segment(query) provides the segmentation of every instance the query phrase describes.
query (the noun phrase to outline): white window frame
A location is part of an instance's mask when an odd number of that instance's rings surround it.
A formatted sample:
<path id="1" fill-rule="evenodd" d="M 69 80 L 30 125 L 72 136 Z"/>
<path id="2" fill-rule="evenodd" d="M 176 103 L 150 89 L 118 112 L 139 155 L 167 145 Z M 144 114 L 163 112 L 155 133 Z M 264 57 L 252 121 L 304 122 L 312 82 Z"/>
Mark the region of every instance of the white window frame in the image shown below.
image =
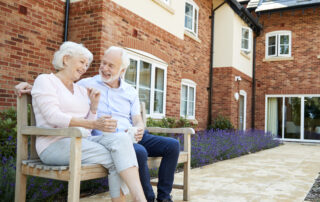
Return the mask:
<path id="1" fill-rule="evenodd" d="M 149 114 L 146 114 L 147 117 L 158 119 L 164 118 L 166 113 L 166 98 L 167 76 L 167 66 L 169 65 L 162 60 L 158 58 L 157 57 L 145 52 L 133 49 L 125 49 L 128 54 L 129 58 L 137 61 L 137 72 L 136 85 L 136 89 L 139 95 L 139 88 L 140 70 L 140 66 L 141 62 L 146 62 L 151 64 L 151 78 L 150 97 L 150 101 L 149 99 L 150 105 Z M 164 70 L 164 79 L 163 100 L 163 110 L 162 108 L 163 113 L 160 113 L 154 112 L 154 105 L 155 85 L 155 72 L 156 68 L 160 68 L 160 69 Z"/>
<path id="2" fill-rule="evenodd" d="M 185 23 L 184 21 L 184 26 L 185 30 L 190 32 L 196 36 L 197 37 L 198 37 L 198 33 L 199 17 L 199 8 L 196 3 L 191 0 L 186 0 L 185 4 L 185 8 L 187 3 L 191 5 L 192 5 L 193 9 L 192 23 L 192 27 L 191 29 L 186 27 L 185 28 Z M 196 29 L 194 25 L 195 20 L 195 16 L 196 18 L 197 20 L 197 24 Z M 197 15 L 196 17 L 195 15 L 195 10 L 197 10 Z M 186 13 L 184 13 L 184 18 L 186 15 Z"/>
<path id="3" fill-rule="evenodd" d="M 248 27 L 242 27 L 241 30 L 241 51 L 247 52 L 247 53 L 251 52 L 252 40 L 252 30 Z M 248 31 L 248 38 L 249 36 L 248 41 L 248 49 L 242 47 L 242 41 L 244 40 L 243 31 L 244 29 Z"/>
<path id="4" fill-rule="evenodd" d="M 244 106 L 244 110 L 243 123 L 244 124 L 243 127 L 244 132 L 246 129 L 246 116 L 247 106 L 246 108 L 247 104 L 247 95 L 246 91 L 242 90 L 240 90 L 239 94 L 243 96 L 244 96 L 244 104 L 243 102 Z"/>
<path id="5" fill-rule="evenodd" d="M 187 86 L 187 92 L 188 90 L 187 97 L 187 106 L 186 108 L 187 112 L 187 116 L 186 117 L 183 113 L 182 115 L 181 106 L 180 109 L 180 117 L 183 117 L 187 119 L 195 119 L 195 115 L 196 101 L 196 86 L 197 84 L 193 81 L 189 79 L 182 79 L 181 84 L 181 90 L 183 85 Z M 194 89 L 194 97 L 193 104 L 194 102 L 193 112 L 193 116 L 189 116 L 188 114 L 190 113 L 188 113 L 189 107 L 189 94 L 190 96 L 189 91 L 190 87 L 193 87 Z M 182 95 L 180 90 L 180 106 L 182 105 L 181 101 L 181 97 Z"/>
<path id="6" fill-rule="evenodd" d="M 265 49 L 265 58 L 280 57 L 291 57 L 292 42 L 291 31 L 274 31 L 276 32 L 271 32 L 266 34 Z M 289 36 L 289 49 L 288 54 L 280 54 L 280 36 Z M 273 36 L 276 37 L 275 42 L 276 40 L 275 49 L 275 54 L 273 55 L 269 55 L 269 38 Z"/>

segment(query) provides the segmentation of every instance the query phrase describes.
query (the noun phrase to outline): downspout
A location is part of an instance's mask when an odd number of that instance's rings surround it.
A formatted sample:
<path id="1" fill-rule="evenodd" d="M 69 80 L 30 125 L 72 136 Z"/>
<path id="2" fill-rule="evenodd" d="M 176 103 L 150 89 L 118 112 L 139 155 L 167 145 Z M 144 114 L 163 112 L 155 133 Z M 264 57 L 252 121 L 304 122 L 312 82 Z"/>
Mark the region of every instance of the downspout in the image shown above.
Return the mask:
<path id="1" fill-rule="evenodd" d="M 64 38 L 63 40 L 64 42 L 68 40 L 68 30 L 69 18 L 69 14 L 70 0 L 66 0 L 65 9 L 65 17 L 64 32 Z"/>
<path id="2" fill-rule="evenodd" d="M 215 11 L 221 7 L 225 2 L 224 2 L 219 5 L 219 6 L 212 10 L 211 17 L 211 39 L 210 56 L 209 73 L 209 93 L 208 104 L 209 102 L 208 111 L 208 124 L 206 125 L 210 126 L 212 122 L 212 95 L 213 77 L 213 67 L 214 61 L 213 63 L 214 57 L 214 25 Z"/>
<path id="3" fill-rule="evenodd" d="M 253 76 L 252 81 L 252 107 L 251 114 L 252 112 L 251 116 L 252 120 L 251 118 L 251 128 L 254 129 L 255 127 L 255 102 L 256 82 L 255 75 L 256 59 L 256 41 L 257 35 L 255 35 L 253 41 L 253 71 L 252 78 Z"/>

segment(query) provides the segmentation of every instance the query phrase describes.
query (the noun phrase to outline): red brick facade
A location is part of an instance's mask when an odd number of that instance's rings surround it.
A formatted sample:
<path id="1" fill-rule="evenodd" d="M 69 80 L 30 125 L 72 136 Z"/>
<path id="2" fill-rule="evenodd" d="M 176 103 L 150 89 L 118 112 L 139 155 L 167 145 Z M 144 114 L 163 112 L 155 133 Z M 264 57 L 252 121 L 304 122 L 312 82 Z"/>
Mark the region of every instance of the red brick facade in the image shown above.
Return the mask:
<path id="1" fill-rule="evenodd" d="M 218 115 L 222 115 L 229 118 L 232 122 L 233 126 L 237 128 L 239 124 L 239 101 L 236 100 L 234 94 L 238 92 L 239 93 L 241 89 L 246 92 L 247 97 L 246 104 L 247 109 L 246 110 L 246 129 L 251 128 L 251 114 L 252 92 L 252 78 L 239 71 L 232 67 L 222 67 L 218 68 L 214 68 L 213 75 L 213 88 L 212 113 L 213 121 Z M 235 76 L 241 76 L 242 81 L 235 81 Z"/>
<path id="2" fill-rule="evenodd" d="M 320 14 L 320 7 L 316 8 L 304 9 L 277 12 L 269 14 L 262 14 L 259 19 L 260 23 L 263 24 L 264 28 L 261 34 L 257 39 L 256 56 L 256 100 L 255 123 L 256 128 L 260 129 L 264 129 L 265 125 L 265 95 L 270 94 L 320 94 L 320 59 L 316 57 L 320 54 Z M 265 35 L 269 32 L 282 30 L 292 31 L 292 39 L 292 54 L 293 60 L 279 61 L 263 61 L 265 57 Z"/>
<path id="3" fill-rule="evenodd" d="M 94 1 L 83 1 L 72 3 L 70 9 L 69 40 L 85 44 L 94 54 L 94 62 L 86 75 L 93 75 L 97 73 L 100 57 L 105 49 L 112 45 L 116 45 L 141 50 L 153 54 L 168 63 L 167 76 L 166 116 L 179 117 L 180 111 L 180 97 L 181 79 L 185 78 L 190 79 L 197 83 L 196 108 L 196 117 L 200 128 L 206 128 L 208 116 L 208 97 L 210 49 L 211 22 L 210 18 L 212 7 L 212 1 L 195 0 L 199 8 L 199 34 L 200 43 L 186 36 L 184 40 L 180 39 L 109 0 L 98 0 Z M 7 17 L 0 19 L 0 45 L 3 50 L 0 54 L 0 110 L 14 105 L 15 101 L 12 89 L 15 84 L 22 80 L 31 81 L 40 73 L 52 71 L 51 64 L 52 55 L 62 42 L 64 14 L 64 3 L 58 0 L 50 1 L 51 3 L 44 1 L 21 0 L 14 3 L 8 0 L 0 4 L 0 15 Z M 26 15 L 20 14 L 18 9 L 21 4 L 29 10 Z"/>
<path id="4" fill-rule="evenodd" d="M 62 41 L 63 37 L 64 11 L 64 3 L 59 0 L 46 1 L 44 0 L 18 0 L 14 1 L 8 0 L 2 0 L 0 3 L 0 64 L 0 111 L 10 106 L 14 106 L 16 101 L 13 89 L 14 85 L 21 81 L 33 81 L 36 76 L 40 73 L 52 71 L 51 59 L 55 50 L 58 48 Z"/>

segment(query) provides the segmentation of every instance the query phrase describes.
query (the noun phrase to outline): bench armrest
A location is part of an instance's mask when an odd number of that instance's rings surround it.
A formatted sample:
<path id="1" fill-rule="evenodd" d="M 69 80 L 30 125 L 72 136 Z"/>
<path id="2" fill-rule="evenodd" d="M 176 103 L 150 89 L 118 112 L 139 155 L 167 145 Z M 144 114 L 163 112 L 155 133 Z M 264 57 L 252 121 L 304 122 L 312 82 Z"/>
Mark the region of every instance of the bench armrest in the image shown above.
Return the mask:
<path id="1" fill-rule="evenodd" d="M 43 128 L 32 126 L 26 126 L 21 129 L 21 134 L 24 135 L 35 135 L 54 136 L 75 137 L 84 137 L 82 138 L 89 136 L 89 132 L 85 129 L 80 127 L 60 128 L 48 129 L 50 128 Z"/>
<path id="2" fill-rule="evenodd" d="M 168 128 L 152 127 L 146 127 L 146 131 L 147 130 L 151 133 L 173 133 L 178 134 L 176 133 L 181 134 L 195 134 L 195 132 L 193 128 Z"/>

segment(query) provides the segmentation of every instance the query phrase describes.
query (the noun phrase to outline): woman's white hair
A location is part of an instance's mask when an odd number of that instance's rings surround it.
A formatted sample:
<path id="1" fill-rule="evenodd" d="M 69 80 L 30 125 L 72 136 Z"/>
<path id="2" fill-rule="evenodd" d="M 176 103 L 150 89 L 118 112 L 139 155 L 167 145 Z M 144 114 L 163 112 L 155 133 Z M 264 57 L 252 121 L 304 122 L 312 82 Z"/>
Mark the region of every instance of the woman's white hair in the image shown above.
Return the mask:
<path id="1" fill-rule="evenodd" d="M 124 49 L 120 47 L 114 46 L 109 47 L 106 51 L 105 49 L 104 55 L 105 55 L 112 51 L 120 51 L 121 57 L 121 65 L 120 70 L 125 69 L 129 66 L 130 62 L 128 55 Z"/>
<path id="2" fill-rule="evenodd" d="M 59 50 L 55 52 L 52 62 L 53 65 L 56 70 L 60 70 L 64 68 L 63 57 L 67 55 L 72 57 L 75 56 L 83 55 L 84 56 L 88 59 L 88 67 L 89 67 L 93 59 L 93 55 L 83 44 L 79 44 L 74 42 L 69 41 L 65 41 L 60 47 Z"/>

